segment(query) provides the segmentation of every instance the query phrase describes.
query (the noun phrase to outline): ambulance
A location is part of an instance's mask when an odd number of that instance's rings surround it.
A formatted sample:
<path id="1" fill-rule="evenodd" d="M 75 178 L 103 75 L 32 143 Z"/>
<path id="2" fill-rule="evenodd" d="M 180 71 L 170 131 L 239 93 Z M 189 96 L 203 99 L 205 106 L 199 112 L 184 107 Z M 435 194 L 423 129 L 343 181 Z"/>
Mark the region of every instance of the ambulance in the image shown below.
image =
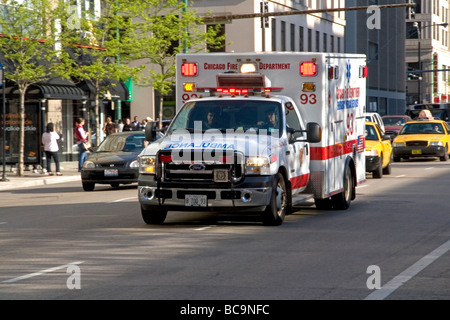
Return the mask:
<path id="1" fill-rule="evenodd" d="M 346 210 L 356 196 L 355 187 L 365 181 L 365 113 L 367 68 L 365 55 L 357 54 L 285 52 L 252 53 L 216 53 L 178 54 L 176 60 L 176 115 L 164 136 L 146 147 L 139 156 L 140 170 L 138 194 L 143 220 L 149 224 L 159 224 L 165 221 L 168 211 L 199 211 L 206 210 L 231 213 L 257 213 L 264 225 L 281 225 L 296 204 L 312 198 L 318 210 Z"/>

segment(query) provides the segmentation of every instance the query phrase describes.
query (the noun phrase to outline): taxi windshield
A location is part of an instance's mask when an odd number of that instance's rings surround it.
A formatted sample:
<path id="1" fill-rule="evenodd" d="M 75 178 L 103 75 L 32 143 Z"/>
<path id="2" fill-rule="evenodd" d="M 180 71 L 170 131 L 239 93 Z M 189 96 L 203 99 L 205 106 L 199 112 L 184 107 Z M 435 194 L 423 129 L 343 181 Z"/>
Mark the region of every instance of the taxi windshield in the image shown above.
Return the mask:
<path id="1" fill-rule="evenodd" d="M 443 127 L 441 123 L 407 123 L 401 130 L 398 135 L 417 134 L 444 134 L 445 132 Z"/>
<path id="2" fill-rule="evenodd" d="M 367 140 L 378 141 L 379 139 L 376 129 L 371 125 L 366 125 L 365 135 L 365 139 Z"/>
<path id="3" fill-rule="evenodd" d="M 213 100 L 209 101 L 203 101 L 189 102 L 180 110 L 170 126 L 168 134 L 172 134 L 176 130 L 187 130 L 192 133 L 196 130 L 200 130 L 204 132 L 211 129 L 218 130 L 225 133 L 229 130 L 255 130 L 256 133 L 273 134 L 280 136 L 282 132 L 281 104 L 273 101 L 225 100 L 222 101 Z"/>

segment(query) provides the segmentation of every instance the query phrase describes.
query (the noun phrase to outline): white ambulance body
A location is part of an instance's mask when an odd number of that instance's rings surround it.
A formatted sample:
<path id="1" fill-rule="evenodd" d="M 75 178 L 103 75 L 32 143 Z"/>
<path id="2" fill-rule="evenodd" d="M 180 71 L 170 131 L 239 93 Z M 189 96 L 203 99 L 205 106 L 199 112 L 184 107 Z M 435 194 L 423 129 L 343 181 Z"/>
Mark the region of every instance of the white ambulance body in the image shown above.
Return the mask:
<path id="1" fill-rule="evenodd" d="M 176 92 L 177 115 L 173 122 L 185 116 L 179 113 L 196 104 L 207 103 L 227 104 L 227 99 L 236 106 L 247 104 L 261 104 L 269 102 L 278 103 L 282 106 L 284 128 L 275 141 L 278 158 L 270 159 L 272 150 L 260 156 L 269 157 L 270 170 L 264 174 L 274 176 L 278 186 L 265 189 L 256 185 L 253 190 L 248 183 L 243 190 L 232 183 L 229 192 L 238 192 L 240 198 L 227 205 L 220 200 L 221 184 L 216 187 L 210 183 L 202 189 L 216 189 L 217 195 L 208 196 L 205 206 L 211 209 L 225 207 L 231 211 L 248 207 L 254 211 L 249 196 L 262 201 L 253 200 L 253 205 L 262 205 L 262 211 L 266 212 L 271 205 L 271 195 L 265 198 L 257 192 L 262 191 L 273 194 L 274 210 L 274 219 L 268 219 L 268 224 L 281 224 L 285 212 L 280 213 L 280 202 L 287 201 L 286 214 L 299 195 L 312 195 L 318 209 L 347 209 L 355 196 L 355 186 L 365 181 L 365 157 L 364 150 L 365 136 L 366 62 L 365 55 L 355 54 L 274 52 L 270 53 L 220 53 L 178 54 L 177 59 Z M 139 198 L 144 219 L 148 223 L 163 222 L 168 210 L 185 210 L 166 198 L 155 197 L 157 185 L 164 185 L 164 173 L 151 178 L 147 174 L 151 170 L 166 172 L 169 165 L 160 160 L 155 169 L 147 169 L 158 162 L 158 153 L 180 146 L 166 136 L 145 149 L 141 155 L 141 172 L 139 184 Z M 298 137 L 300 130 L 295 131 L 297 138 L 292 140 L 289 125 L 293 118 L 298 119 L 305 135 Z M 184 185 L 175 192 L 183 191 L 183 195 L 188 195 L 192 188 L 192 194 L 201 194 L 201 187 Z M 314 138 L 315 124 L 321 127 L 321 139 Z M 204 147 L 191 137 L 191 149 Z M 253 65 L 254 69 L 243 74 L 240 68 Z M 243 174 L 243 179 L 250 182 L 251 176 Z M 246 160 L 248 156 L 245 151 L 240 151 Z M 283 175 L 281 186 L 277 177 Z M 164 203 L 172 204 L 164 209 Z M 247 173 L 247 163 L 243 170 Z M 185 149 L 190 145 L 182 144 Z M 282 193 L 283 186 L 287 191 Z"/>

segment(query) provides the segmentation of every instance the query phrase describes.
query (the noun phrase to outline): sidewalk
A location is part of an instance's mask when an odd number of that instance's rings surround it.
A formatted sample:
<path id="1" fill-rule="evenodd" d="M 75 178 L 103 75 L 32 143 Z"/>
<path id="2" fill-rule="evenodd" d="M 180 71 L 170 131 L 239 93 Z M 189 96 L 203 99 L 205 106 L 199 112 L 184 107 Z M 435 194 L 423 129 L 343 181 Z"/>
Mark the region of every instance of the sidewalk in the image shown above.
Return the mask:
<path id="1" fill-rule="evenodd" d="M 81 177 L 78 171 L 78 161 L 73 161 L 69 162 L 61 162 L 60 165 L 62 176 L 52 176 L 43 174 L 39 169 L 39 173 L 33 173 L 32 166 L 30 166 L 31 171 L 24 171 L 24 176 L 22 177 L 17 176 L 16 172 L 11 172 L 10 166 L 8 164 L 5 171 L 8 181 L 0 181 L 0 192 L 7 190 L 11 190 L 21 188 L 33 187 L 52 184 L 74 181 L 80 181 L 80 188 L 81 186 Z M 3 167 L 0 163 L 0 180 L 3 178 Z M 52 161 L 52 170 L 54 170 L 54 164 Z"/>

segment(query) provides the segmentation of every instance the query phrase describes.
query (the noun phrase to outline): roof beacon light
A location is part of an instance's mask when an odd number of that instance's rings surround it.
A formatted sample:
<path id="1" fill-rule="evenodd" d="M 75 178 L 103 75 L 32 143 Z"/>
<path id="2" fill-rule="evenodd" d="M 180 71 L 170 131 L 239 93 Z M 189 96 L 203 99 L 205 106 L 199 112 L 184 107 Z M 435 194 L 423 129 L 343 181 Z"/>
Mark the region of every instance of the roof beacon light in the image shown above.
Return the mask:
<path id="1" fill-rule="evenodd" d="M 255 73 L 257 70 L 256 64 L 254 63 L 242 63 L 240 67 L 240 72 L 243 73 Z"/>
<path id="2" fill-rule="evenodd" d="M 316 63 L 312 62 L 302 62 L 300 66 L 300 74 L 303 76 L 315 76 L 317 73 L 317 67 Z"/>
<path id="3" fill-rule="evenodd" d="M 187 77 L 196 76 L 197 74 L 198 68 L 196 63 L 188 62 L 186 62 L 181 65 L 181 73 L 182 75 Z"/>

